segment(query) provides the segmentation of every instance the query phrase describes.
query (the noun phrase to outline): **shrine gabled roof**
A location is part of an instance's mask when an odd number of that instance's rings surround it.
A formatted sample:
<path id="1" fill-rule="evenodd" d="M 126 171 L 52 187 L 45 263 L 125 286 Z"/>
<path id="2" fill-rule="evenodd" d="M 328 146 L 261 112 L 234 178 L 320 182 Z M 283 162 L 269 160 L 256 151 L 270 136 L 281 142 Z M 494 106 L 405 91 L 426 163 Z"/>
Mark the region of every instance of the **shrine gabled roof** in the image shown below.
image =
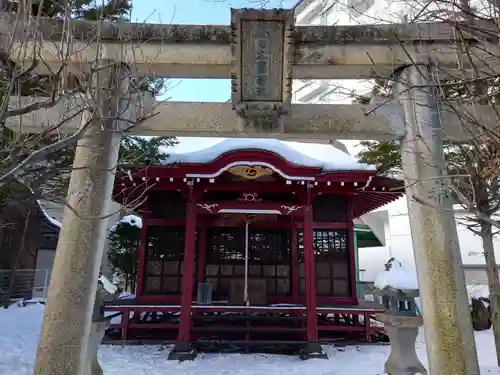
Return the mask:
<path id="1" fill-rule="evenodd" d="M 377 175 L 375 167 L 360 162 L 346 152 L 330 144 L 323 144 L 290 142 L 273 139 L 229 138 L 199 151 L 183 153 L 172 153 L 165 157 L 161 165 L 154 165 L 121 175 L 116 199 L 131 199 L 141 192 L 139 187 L 154 183 L 154 190 L 181 188 L 186 185 L 207 189 L 211 184 L 219 188 L 232 179 L 219 178 L 226 172 L 241 179 L 246 179 L 256 189 L 255 180 L 262 177 L 261 182 L 278 180 L 265 178 L 271 173 L 280 174 L 283 185 L 274 185 L 286 190 L 293 189 L 295 184 L 312 186 L 316 192 L 322 193 L 346 191 L 352 194 L 353 217 L 356 218 L 397 199 L 403 194 L 401 181 Z"/>
<path id="2" fill-rule="evenodd" d="M 181 164 L 209 164 L 226 154 L 241 151 L 260 151 L 272 153 L 282 158 L 290 164 L 298 167 L 315 168 L 319 168 L 323 172 L 350 171 L 376 171 L 374 166 L 361 163 L 350 155 L 329 144 L 304 143 L 283 141 L 275 139 L 235 138 L 228 138 L 210 147 L 193 152 L 185 153 L 173 153 L 168 155 L 163 162 L 162 165 Z"/>

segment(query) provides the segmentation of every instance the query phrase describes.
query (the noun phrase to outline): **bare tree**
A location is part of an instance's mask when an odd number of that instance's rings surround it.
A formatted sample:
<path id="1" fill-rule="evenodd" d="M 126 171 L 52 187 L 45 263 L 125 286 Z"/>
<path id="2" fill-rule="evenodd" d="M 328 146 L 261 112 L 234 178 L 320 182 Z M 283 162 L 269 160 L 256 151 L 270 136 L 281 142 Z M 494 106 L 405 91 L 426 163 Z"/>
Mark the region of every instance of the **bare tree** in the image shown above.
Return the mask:
<path id="1" fill-rule="evenodd" d="M 33 2 L 21 1 L 14 12 L 5 13 L 1 23 L 3 50 L 0 59 L 3 77 L 1 83 L 0 125 L 4 131 L 5 140 L 0 157 L 0 188 L 11 181 L 22 181 L 39 197 L 50 197 L 62 201 L 66 208 L 55 260 L 35 368 L 37 374 L 55 374 L 80 373 L 90 329 L 90 311 L 94 302 L 97 279 L 102 257 L 105 226 L 103 220 L 113 215 L 108 206 L 119 154 L 120 137 L 132 128 L 149 117 L 153 111 L 138 110 L 146 96 L 145 91 L 158 83 L 151 77 L 144 77 L 135 68 L 132 53 L 137 47 L 127 34 L 121 35 L 113 45 L 118 60 L 106 56 L 102 44 L 103 34 L 116 31 L 115 20 L 106 19 L 104 6 L 93 23 L 75 20 L 74 2 L 62 2 L 55 12 L 56 20 L 43 18 L 39 7 L 33 7 Z M 132 210 L 143 202 L 140 196 L 127 206 Z M 74 155 L 73 166 L 67 165 Z M 66 293 L 59 293 L 60 288 L 64 288 Z"/>
<path id="2" fill-rule="evenodd" d="M 30 212 L 31 219 L 36 221 L 35 208 L 27 204 L 42 200 L 56 202 L 79 216 L 83 215 L 68 202 L 67 194 L 77 142 L 87 137 L 100 137 L 94 132 L 89 132 L 95 114 L 103 111 L 96 99 L 95 77 L 103 67 L 99 59 L 99 54 L 87 64 L 76 66 L 70 62 L 75 56 L 101 48 L 101 26 L 124 21 L 130 6 L 129 0 L 107 0 L 103 5 L 95 5 L 91 1 L 69 2 L 59 0 L 54 1 L 32 1 L 4 2 L 0 8 L 4 11 L 0 23 L 0 196 L 6 197 L 6 192 L 15 193 L 0 202 L 0 223 L 9 227 L 1 234 L 6 238 L 12 238 L 7 229 L 14 227 L 13 231 L 18 238 L 22 230 L 21 219 L 13 222 L 12 210 L 17 211 L 29 206 L 31 211 L 25 211 L 24 221 L 29 222 L 26 212 Z M 150 75 L 139 75 L 131 62 L 124 78 L 131 83 L 120 99 L 122 111 L 115 114 L 111 121 L 119 121 L 126 115 L 128 123 L 121 129 L 124 142 L 118 163 L 112 169 L 119 170 L 121 164 L 148 165 L 151 159 L 151 146 L 155 146 L 158 154 L 160 147 L 172 145 L 176 141 L 169 137 L 163 137 L 150 141 L 148 145 L 136 137 L 127 136 L 127 131 L 153 114 L 154 106 L 150 112 L 141 111 L 139 116 L 129 116 L 145 98 L 153 98 L 164 91 L 164 80 Z M 32 241 L 36 236 L 31 236 L 29 241 L 23 241 L 19 245 L 14 238 L 11 248 L 3 246 L 1 255 L 9 260 L 2 266 L 9 270 L 9 285 L 14 282 L 17 269 L 23 265 L 21 261 L 26 253 L 33 250 Z M 126 212 L 134 210 L 142 201 L 142 197 L 126 203 L 121 209 Z M 88 38 L 76 32 L 80 29 L 94 31 L 93 37 Z M 24 193 L 10 187 L 26 185 L 29 200 Z M 125 45 L 130 41 L 125 36 L 116 46 Z M 85 26 L 86 20 L 98 21 Z M 106 219 L 114 213 L 109 213 L 101 218 Z"/>
<path id="3" fill-rule="evenodd" d="M 458 42 L 455 53 L 459 68 L 451 71 L 446 67 L 439 66 L 439 62 L 434 61 L 434 73 L 430 80 L 426 78 L 425 87 L 417 87 L 409 82 L 398 82 L 406 86 L 406 90 L 433 90 L 439 99 L 439 112 L 454 112 L 460 119 L 464 131 L 468 136 L 468 140 L 460 143 L 450 139 L 446 140 L 443 151 L 445 155 L 447 176 L 435 181 L 435 194 L 451 200 L 469 214 L 460 220 L 470 230 L 481 237 L 486 265 L 491 303 L 492 320 L 498 361 L 500 366 L 500 285 L 493 244 L 494 232 L 493 228 L 500 228 L 498 217 L 500 206 L 499 186 L 500 146 L 500 118 L 499 103 L 500 83 L 499 78 L 500 52 L 491 48 L 491 42 L 498 43 L 499 28 L 496 4 L 479 1 L 471 4 L 468 0 L 453 1 L 437 0 L 417 4 L 415 23 L 420 20 L 443 21 L 450 25 Z M 403 172 L 400 168 L 401 155 L 399 142 L 372 142 L 368 141 L 363 143 L 366 148 L 360 154 L 363 160 L 379 164 L 381 172 Z M 390 90 L 394 82 L 383 77 L 378 78 L 378 92 L 388 96 L 382 105 L 390 100 L 397 99 L 400 94 Z M 413 199 L 422 204 L 440 210 L 446 209 L 428 197 L 413 195 Z M 482 114 L 479 105 L 488 106 L 490 113 L 489 117 Z M 400 45 L 411 57 L 413 52 L 406 46 Z M 414 149 L 405 152 L 416 152 Z M 377 154 L 381 157 L 377 161 Z"/>
<path id="4" fill-rule="evenodd" d="M 69 63 L 75 55 L 86 53 L 86 49 L 100 49 L 100 32 L 92 29 L 100 24 L 90 25 L 79 28 L 94 31 L 94 37 L 84 42 L 73 35 L 77 29 L 74 18 L 86 16 L 105 22 L 114 22 L 116 14 L 121 15 L 128 1 L 115 2 L 118 9 L 113 13 L 108 8 L 80 11 L 76 11 L 73 2 L 55 2 L 50 6 L 44 3 L 36 7 L 30 2 L 21 1 L 15 5 L 15 11 L 4 14 L 6 20 L 2 20 L 4 28 L 11 31 L 2 37 L 3 46 L 0 55 L 0 128 L 1 135 L 0 164 L 0 186 L 14 180 L 23 181 L 37 198 L 56 200 L 67 205 L 64 199 L 76 142 L 87 134 L 92 116 L 86 122 L 85 115 L 98 111 L 92 85 L 93 78 L 102 67 L 98 67 L 98 57 L 79 69 Z M 135 112 L 135 108 L 143 98 L 158 94 L 162 89 L 162 81 L 151 76 L 141 77 L 130 65 L 126 78 L 132 81 L 123 99 L 128 102 L 115 120 L 120 120 L 130 111 Z M 124 135 L 132 127 L 148 118 L 152 113 L 143 114 L 128 121 L 123 130 Z M 56 63 L 44 60 L 48 49 L 54 49 L 59 61 Z M 46 15 L 58 18 L 56 33 L 50 35 L 53 22 L 40 17 Z M 40 119 L 48 112 L 61 114 L 46 121 Z M 130 164 L 129 155 L 121 153 L 123 163 Z M 158 146 L 172 144 L 171 138 L 164 137 L 164 142 Z M 78 51 L 74 50 L 74 41 L 83 46 Z M 135 158 L 141 149 L 134 149 Z M 128 40 L 124 37 L 121 43 L 128 44 Z"/>

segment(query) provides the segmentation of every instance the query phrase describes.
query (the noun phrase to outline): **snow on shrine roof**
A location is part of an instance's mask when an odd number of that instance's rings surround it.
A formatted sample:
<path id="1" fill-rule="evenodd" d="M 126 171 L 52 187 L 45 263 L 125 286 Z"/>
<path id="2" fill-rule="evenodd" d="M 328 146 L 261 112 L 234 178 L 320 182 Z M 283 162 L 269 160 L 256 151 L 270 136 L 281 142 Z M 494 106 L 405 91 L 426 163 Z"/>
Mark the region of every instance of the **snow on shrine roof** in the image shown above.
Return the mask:
<path id="1" fill-rule="evenodd" d="M 361 163 L 354 157 L 329 144 L 304 143 L 284 141 L 273 139 L 241 138 L 228 138 L 210 147 L 197 151 L 186 153 L 172 153 L 167 156 L 162 164 L 166 165 L 171 164 L 209 164 L 223 155 L 234 151 L 251 150 L 255 150 L 271 152 L 285 159 L 290 163 L 298 166 L 316 168 L 320 168 L 324 171 L 371 171 L 376 170 L 374 166 Z"/>

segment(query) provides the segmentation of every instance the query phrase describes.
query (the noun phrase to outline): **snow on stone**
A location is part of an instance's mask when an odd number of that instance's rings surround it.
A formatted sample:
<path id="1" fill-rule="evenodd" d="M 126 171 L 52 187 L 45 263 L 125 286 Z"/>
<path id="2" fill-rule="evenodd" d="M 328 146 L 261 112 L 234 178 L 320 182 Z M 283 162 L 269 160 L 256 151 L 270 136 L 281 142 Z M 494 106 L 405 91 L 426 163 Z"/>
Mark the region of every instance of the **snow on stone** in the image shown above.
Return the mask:
<path id="1" fill-rule="evenodd" d="M 61 228 L 61 223 L 55 219 L 50 216 L 43 206 L 43 205 L 40 200 L 37 200 L 37 202 L 42 212 L 49 222 L 50 222 L 60 228 Z"/>
<path id="2" fill-rule="evenodd" d="M 120 296 L 119 294 L 119 299 L 129 299 L 136 298 L 136 294 L 135 294 L 128 292 L 121 292 Z"/>
<path id="3" fill-rule="evenodd" d="M 387 270 L 380 273 L 375 280 L 374 287 L 381 290 L 388 287 L 399 290 L 403 291 L 414 290 L 419 290 L 418 281 L 415 273 L 405 269 L 402 266 L 399 262 L 392 262 L 392 266 L 387 272 Z"/>
<path id="4" fill-rule="evenodd" d="M 117 290 L 117 286 L 109 281 L 104 275 L 100 275 L 98 279 L 101 283 L 104 289 L 110 294 L 115 294 Z"/>
<path id="5" fill-rule="evenodd" d="M 46 301 L 46 299 L 42 297 L 37 297 L 33 298 L 27 299 L 20 301 L 25 304 L 40 303 L 45 303 Z"/>
<path id="6" fill-rule="evenodd" d="M 489 307 L 489 303 L 488 302 L 484 300 L 484 298 L 489 299 L 490 297 L 489 289 L 488 285 L 484 284 L 471 284 L 466 286 L 469 302 L 470 304 L 472 298 L 481 300 L 484 306 L 487 308 Z"/>
<path id="7" fill-rule="evenodd" d="M 119 223 L 125 223 L 136 227 L 140 229 L 143 225 L 142 220 L 139 216 L 133 215 L 127 215 L 120 219 Z M 116 229 L 116 225 L 113 225 L 110 229 L 111 232 L 114 232 Z"/>
<path id="8" fill-rule="evenodd" d="M 489 298 L 490 296 L 488 285 L 484 284 L 469 284 L 471 285 L 467 285 L 467 291 L 469 298 L 477 298 L 475 299 L 484 298 Z"/>
<path id="9" fill-rule="evenodd" d="M 276 139 L 231 138 L 222 141 L 210 147 L 200 150 L 187 153 L 169 154 L 165 159 L 163 164 L 188 163 L 197 163 L 204 164 L 211 163 L 222 155 L 233 151 L 244 150 L 259 150 L 271 152 L 287 160 L 291 163 L 299 166 L 320 168 L 324 171 L 376 170 L 374 166 L 369 165 L 358 162 L 355 158 L 329 144 L 323 144 L 305 143 L 281 141 Z"/>
<path id="10" fill-rule="evenodd" d="M 135 226 L 139 228 L 142 228 L 142 220 L 140 217 L 133 215 L 126 215 L 128 216 L 124 216 L 120 221 L 122 223 L 126 223 L 132 226 Z"/>
<path id="11" fill-rule="evenodd" d="M 350 375 L 358 373 L 369 375 L 383 374 L 384 364 L 390 354 L 390 347 L 377 345 L 349 346 L 337 349 L 332 346 L 323 346 L 330 360 L 315 359 L 302 361 L 295 356 L 288 356 L 265 354 L 199 354 L 196 360 L 192 362 L 167 361 L 170 346 L 133 346 L 101 345 L 99 352 L 99 359 L 105 375 L 142 375 L 146 374 L 165 375 L 177 374 L 188 375 L 319 375 Z M 9 322 L 0 326 L 0 374 L 17 375 L 32 375 L 33 367 L 44 308 L 40 303 L 21 308 L 13 306 L 8 309 L 0 309 L 0 322 Z M 482 375 L 500 375 L 496 362 L 494 339 L 491 330 L 475 332 L 476 343 Z M 416 347 L 417 353 L 423 364 L 428 365 L 423 330 L 421 328 Z"/>

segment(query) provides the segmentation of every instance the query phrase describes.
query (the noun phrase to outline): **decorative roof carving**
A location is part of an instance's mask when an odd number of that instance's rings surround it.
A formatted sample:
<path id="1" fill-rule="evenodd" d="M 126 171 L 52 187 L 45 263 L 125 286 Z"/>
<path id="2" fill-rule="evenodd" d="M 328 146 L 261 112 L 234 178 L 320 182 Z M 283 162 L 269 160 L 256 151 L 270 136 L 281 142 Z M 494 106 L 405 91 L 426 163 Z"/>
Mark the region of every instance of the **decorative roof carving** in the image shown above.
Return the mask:
<path id="1" fill-rule="evenodd" d="M 242 177 L 246 179 L 251 180 L 257 179 L 261 177 L 271 175 L 274 171 L 268 167 L 256 165 L 255 166 L 243 165 L 239 165 L 233 167 L 229 169 L 229 172 L 237 176 Z"/>

